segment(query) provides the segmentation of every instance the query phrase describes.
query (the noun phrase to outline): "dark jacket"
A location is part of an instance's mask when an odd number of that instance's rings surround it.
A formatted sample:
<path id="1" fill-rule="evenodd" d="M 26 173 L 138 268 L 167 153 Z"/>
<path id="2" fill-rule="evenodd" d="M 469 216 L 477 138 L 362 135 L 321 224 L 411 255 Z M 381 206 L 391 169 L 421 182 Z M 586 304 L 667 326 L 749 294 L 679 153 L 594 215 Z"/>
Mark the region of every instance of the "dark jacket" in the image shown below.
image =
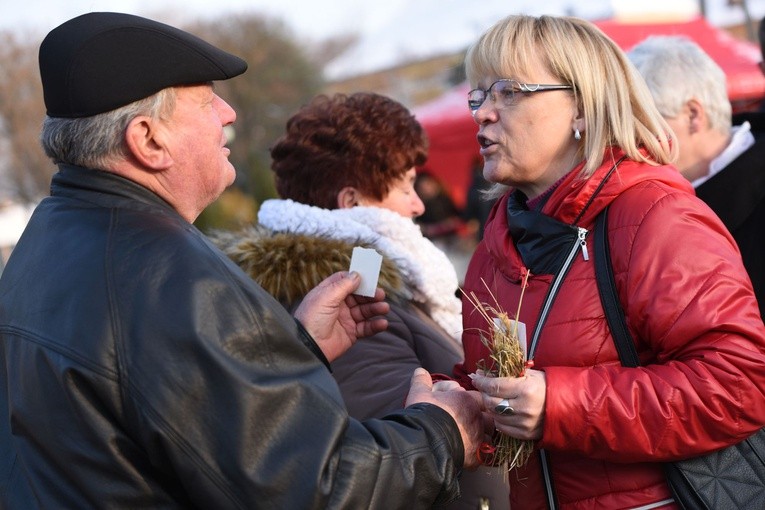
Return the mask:
<path id="1" fill-rule="evenodd" d="M 312 340 L 291 315 L 161 199 L 140 186 L 111 174 L 63 165 L 52 181 L 52 196 L 40 203 L 0 279 L 0 445 L 0 508 L 152 508 L 263 508 L 286 509 L 329 508 L 422 508 L 457 494 L 457 475 L 463 460 L 461 437 L 453 419 L 439 407 L 422 404 L 364 424 L 349 418 L 339 391 Z"/>
<path id="2" fill-rule="evenodd" d="M 561 510 L 632 508 L 672 500 L 660 463 L 697 455 L 741 441 L 765 424 L 765 332 L 747 275 L 732 237 L 708 207 L 694 196 L 690 184 L 671 166 L 656 167 L 626 159 L 600 188 L 618 153 L 614 155 L 587 180 L 577 180 L 577 168 L 550 195 L 541 212 L 518 213 L 508 195 L 501 199 L 488 221 L 485 236 L 472 259 L 466 276 L 465 291 L 475 292 L 481 302 L 494 303 L 494 294 L 502 307 L 525 323 L 530 346 L 539 333 L 533 368 L 545 371 L 547 383 L 543 434 L 538 446 L 545 449 L 552 482 Z M 609 240 L 617 290 L 643 366 L 636 368 L 622 367 L 602 309 L 595 277 L 592 227 L 598 214 L 609 204 Z M 559 249 L 575 256 L 560 285 L 544 267 L 542 252 L 554 242 L 541 228 L 549 218 L 587 229 L 586 252 L 575 236 Z M 512 510 L 547 508 L 540 458 L 534 454 L 528 464 L 510 476 Z M 463 381 L 488 354 L 477 332 L 488 328 L 484 320 L 463 302 L 465 363 L 457 369 Z M 537 215 L 536 221 L 517 222 L 517 217 Z M 550 306 L 544 306 L 549 295 L 555 295 Z M 527 287 L 521 289 L 529 271 Z"/>
<path id="3" fill-rule="evenodd" d="M 752 131 L 755 137 L 755 144 L 719 172 L 696 188 L 696 195 L 707 203 L 720 218 L 731 233 L 739 246 L 745 266 L 750 277 L 758 300 L 761 315 L 765 317 L 765 229 L 765 112 L 737 117 L 737 121 L 749 120 L 752 125 Z"/>
<path id="4" fill-rule="evenodd" d="M 462 361 L 462 348 L 410 298 L 412 291 L 395 262 L 385 256 L 378 284 L 385 292 L 392 311 L 386 317 L 390 323 L 387 330 L 358 342 L 342 356 L 332 363 L 333 373 L 352 417 L 361 420 L 381 417 L 402 407 L 406 398 L 412 373 L 418 366 L 436 374 L 451 374 L 454 364 Z M 290 309 L 294 308 L 311 287 L 334 272 L 348 269 L 354 244 L 324 237 L 275 232 L 259 225 L 233 233 L 218 232 L 212 235 L 216 244 L 264 288 Z M 502 470 L 484 467 L 465 473 L 461 475 L 461 498 L 443 508 L 448 510 L 481 508 L 479 500 L 483 498 L 490 504 L 489 509 L 508 508 L 508 488 Z"/>

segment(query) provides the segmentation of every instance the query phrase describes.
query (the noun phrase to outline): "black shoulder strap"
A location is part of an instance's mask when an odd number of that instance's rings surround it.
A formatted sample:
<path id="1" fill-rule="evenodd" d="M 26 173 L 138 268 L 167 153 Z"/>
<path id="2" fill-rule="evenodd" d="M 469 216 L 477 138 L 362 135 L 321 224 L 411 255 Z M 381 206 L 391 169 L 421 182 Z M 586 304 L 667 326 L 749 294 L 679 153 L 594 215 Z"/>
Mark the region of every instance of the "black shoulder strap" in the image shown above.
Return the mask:
<path id="1" fill-rule="evenodd" d="M 641 366 L 635 345 L 626 323 L 624 313 L 617 292 L 611 264 L 607 224 L 607 218 L 608 206 L 596 219 L 595 232 L 595 261 L 596 275 L 601 301 L 622 365 L 628 367 L 634 367 Z"/>

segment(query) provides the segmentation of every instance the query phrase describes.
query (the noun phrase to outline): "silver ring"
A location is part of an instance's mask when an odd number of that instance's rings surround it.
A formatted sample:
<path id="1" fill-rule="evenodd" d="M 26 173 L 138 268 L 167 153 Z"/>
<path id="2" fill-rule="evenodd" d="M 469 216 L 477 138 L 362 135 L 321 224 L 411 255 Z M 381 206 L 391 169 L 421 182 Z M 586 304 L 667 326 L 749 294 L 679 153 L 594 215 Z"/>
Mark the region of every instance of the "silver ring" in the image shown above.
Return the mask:
<path id="1" fill-rule="evenodd" d="M 497 414 L 504 415 L 511 415 L 514 413 L 514 409 L 509 404 L 508 399 L 502 399 L 494 409 Z"/>

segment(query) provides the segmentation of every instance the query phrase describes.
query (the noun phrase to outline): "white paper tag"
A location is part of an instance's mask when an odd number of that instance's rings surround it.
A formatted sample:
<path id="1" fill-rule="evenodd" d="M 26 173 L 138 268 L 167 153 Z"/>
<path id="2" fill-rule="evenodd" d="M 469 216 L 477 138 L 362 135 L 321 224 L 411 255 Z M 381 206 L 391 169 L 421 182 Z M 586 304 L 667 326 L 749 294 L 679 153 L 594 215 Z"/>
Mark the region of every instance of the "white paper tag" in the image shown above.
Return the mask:
<path id="1" fill-rule="evenodd" d="M 510 324 L 512 329 L 515 329 L 517 326 L 517 335 L 518 339 L 525 361 L 527 357 L 527 349 L 526 328 L 525 323 L 521 322 L 511 319 L 509 319 Z M 496 328 L 501 329 L 503 333 L 507 333 L 502 322 L 499 318 L 494 318 L 493 320 Z"/>
<path id="2" fill-rule="evenodd" d="M 354 294 L 371 297 L 375 295 L 378 280 L 382 262 L 382 256 L 376 250 L 359 247 L 354 247 L 349 271 L 359 273 L 361 277 L 361 282 Z"/>

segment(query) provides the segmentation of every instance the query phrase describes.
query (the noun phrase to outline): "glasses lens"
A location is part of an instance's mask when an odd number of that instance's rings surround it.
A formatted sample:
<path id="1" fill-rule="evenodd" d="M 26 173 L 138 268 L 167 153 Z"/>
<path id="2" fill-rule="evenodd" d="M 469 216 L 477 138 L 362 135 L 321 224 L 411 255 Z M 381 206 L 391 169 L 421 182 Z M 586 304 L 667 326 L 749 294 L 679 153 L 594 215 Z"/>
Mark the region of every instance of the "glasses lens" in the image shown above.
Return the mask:
<path id="1" fill-rule="evenodd" d="M 496 82 L 492 87 L 491 92 L 495 101 L 499 101 L 502 106 L 506 106 L 512 103 L 517 85 L 517 83 L 513 80 L 501 80 Z"/>
<path id="2" fill-rule="evenodd" d="M 480 89 L 472 89 L 468 94 L 468 100 L 469 110 L 473 111 L 477 110 L 481 105 L 485 101 L 486 95 L 484 91 Z"/>

